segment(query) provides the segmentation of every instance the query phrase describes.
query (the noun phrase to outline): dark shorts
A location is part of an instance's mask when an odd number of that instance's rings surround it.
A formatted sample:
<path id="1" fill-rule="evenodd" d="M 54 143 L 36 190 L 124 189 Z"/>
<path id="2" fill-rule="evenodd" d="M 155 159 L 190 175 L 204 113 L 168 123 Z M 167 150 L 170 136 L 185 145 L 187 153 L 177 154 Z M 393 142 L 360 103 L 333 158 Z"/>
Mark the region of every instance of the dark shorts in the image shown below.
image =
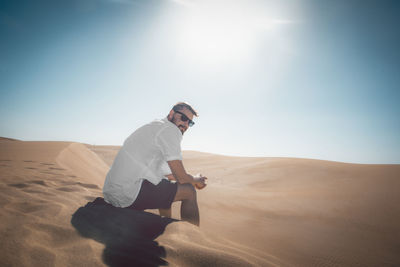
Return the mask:
<path id="1" fill-rule="evenodd" d="M 162 181 L 157 185 L 155 185 L 150 182 L 146 180 L 143 180 L 141 188 L 139 193 L 136 199 L 133 204 L 128 207 L 136 210 L 153 209 L 169 209 L 175 197 L 177 190 L 177 183 L 173 183 L 166 179 L 162 179 Z"/>

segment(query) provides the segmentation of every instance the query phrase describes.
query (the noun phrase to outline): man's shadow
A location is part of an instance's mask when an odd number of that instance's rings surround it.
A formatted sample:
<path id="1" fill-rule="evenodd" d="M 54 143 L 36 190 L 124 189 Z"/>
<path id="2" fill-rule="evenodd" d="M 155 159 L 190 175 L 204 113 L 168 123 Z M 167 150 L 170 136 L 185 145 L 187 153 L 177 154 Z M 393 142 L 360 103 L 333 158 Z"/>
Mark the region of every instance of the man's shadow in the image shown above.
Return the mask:
<path id="1" fill-rule="evenodd" d="M 154 240 L 164 232 L 166 226 L 170 223 L 176 221 L 169 218 L 164 218 L 151 213 L 124 208 L 117 208 L 105 202 L 103 198 L 97 198 L 92 202 L 87 203 L 84 207 L 80 207 L 72 216 L 71 223 L 82 236 L 93 239 L 106 245 L 103 254 L 103 259 L 104 263 L 110 266 L 158 266 L 169 264 L 163 259 L 166 255 L 165 249 Z"/>

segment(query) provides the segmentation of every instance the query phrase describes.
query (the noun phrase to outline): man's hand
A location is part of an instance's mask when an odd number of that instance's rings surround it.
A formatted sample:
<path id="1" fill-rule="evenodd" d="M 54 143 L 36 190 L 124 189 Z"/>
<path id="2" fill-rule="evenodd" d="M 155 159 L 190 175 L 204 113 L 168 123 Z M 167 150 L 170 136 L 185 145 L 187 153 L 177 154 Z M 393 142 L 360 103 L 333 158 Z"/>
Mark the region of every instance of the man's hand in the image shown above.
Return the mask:
<path id="1" fill-rule="evenodd" d="M 200 174 L 198 174 L 194 177 L 186 172 L 184 168 L 181 160 L 173 160 L 171 161 L 167 161 L 168 164 L 172 172 L 173 177 L 175 178 L 178 183 L 182 184 L 189 183 L 196 187 L 198 189 L 203 189 L 206 185 L 206 180 L 208 179 Z"/>
<path id="2" fill-rule="evenodd" d="M 206 184 L 207 177 L 205 177 L 200 174 L 199 174 L 194 177 L 193 176 L 194 181 L 193 185 L 198 189 L 200 190 L 206 187 L 207 183 Z"/>

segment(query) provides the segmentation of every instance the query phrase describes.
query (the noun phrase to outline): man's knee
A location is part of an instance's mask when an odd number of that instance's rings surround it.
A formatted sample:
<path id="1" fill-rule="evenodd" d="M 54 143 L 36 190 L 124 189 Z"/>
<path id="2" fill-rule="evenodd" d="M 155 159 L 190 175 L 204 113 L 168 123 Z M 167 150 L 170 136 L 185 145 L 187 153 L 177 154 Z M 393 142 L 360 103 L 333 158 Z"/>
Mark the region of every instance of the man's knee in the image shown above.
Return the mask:
<path id="1" fill-rule="evenodd" d="M 186 189 L 190 192 L 189 194 L 194 197 L 196 197 L 196 191 L 195 187 L 191 184 L 186 184 L 186 185 L 188 189 Z"/>
<path id="2" fill-rule="evenodd" d="M 178 188 L 175 198 L 175 201 L 186 200 L 191 200 L 196 199 L 196 190 L 192 184 L 180 184 L 179 183 Z"/>
<path id="3" fill-rule="evenodd" d="M 186 198 L 187 199 L 192 199 L 196 198 L 196 191 L 195 187 L 191 184 L 184 184 L 181 186 L 183 186 Z"/>

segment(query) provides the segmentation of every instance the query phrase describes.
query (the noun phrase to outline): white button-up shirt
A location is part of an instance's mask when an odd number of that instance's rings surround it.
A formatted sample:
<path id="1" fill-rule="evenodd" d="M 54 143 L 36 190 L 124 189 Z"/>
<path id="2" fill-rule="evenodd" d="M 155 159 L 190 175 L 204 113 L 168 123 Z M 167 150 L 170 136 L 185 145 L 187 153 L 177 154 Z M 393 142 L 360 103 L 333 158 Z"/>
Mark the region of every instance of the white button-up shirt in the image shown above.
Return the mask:
<path id="1" fill-rule="evenodd" d="M 182 134 L 177 126 L 165 118 L 161 120 L 156 120 L 139 128 L 127 138 L 117 155 L 106 177 L 103 189 L 103 193 L 105 201 L 117 207 L 126 207 L 131 205 L 135 201 L 140 190 L 143 178 L 156 185 L 167 175 L 171 173 L 167 161 L 178 160 L 182 160 L 181 146 Z"/>

